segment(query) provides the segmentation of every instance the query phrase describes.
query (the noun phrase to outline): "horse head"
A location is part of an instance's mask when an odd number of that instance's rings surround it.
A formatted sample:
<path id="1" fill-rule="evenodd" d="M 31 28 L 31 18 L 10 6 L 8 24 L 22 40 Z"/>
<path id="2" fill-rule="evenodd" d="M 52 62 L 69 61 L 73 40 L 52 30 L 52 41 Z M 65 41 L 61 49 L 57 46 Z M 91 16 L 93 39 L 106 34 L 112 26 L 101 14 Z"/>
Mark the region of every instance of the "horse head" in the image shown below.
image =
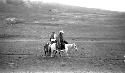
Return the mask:
<path id="1" fill-rule="evenodd" d="M 75 43 L 73 43 L 73 46 L 76 51 L 78 50 L 78 49 Z"/>

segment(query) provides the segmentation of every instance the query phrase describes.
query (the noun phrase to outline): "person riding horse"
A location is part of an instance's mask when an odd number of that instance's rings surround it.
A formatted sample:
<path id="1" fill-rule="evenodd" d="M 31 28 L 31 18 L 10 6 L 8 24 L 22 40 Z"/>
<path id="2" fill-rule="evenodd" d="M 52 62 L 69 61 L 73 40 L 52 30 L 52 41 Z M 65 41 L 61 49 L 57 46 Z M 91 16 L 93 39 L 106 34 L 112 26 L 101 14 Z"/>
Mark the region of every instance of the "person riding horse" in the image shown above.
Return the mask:
<path id="1" fill-rule="evenodd" d="M 44 50 L 45 56 L 50 56 L 51 54 L 51 50 L 50 46 L 54 43 L 56 43 L 56 36 L 55 32 L 52 32 L 52 34 L 50 38 L 50 43 L 46 43 L 44 46 Z"/>
<path id="2" fill-rule="evenodd" d="M 52 32 L 52 34 L 50 38 L 51 45 L 52 43 L 56 43 L 56 39 L 57 35 L 56 36 L 55 32 Z"/>
<path id="3" fill-rule="evenodd" d="M 69 44 L 68 43 L 65 39 L 64 41 L 63 34 L 64 33 L 63 30 L 62 30 L 60 31 L 59 32 L 58 38 L 57 41 L 57 48 L 58 50 L 62 50 L 65 49 L 65 44 Z"/>

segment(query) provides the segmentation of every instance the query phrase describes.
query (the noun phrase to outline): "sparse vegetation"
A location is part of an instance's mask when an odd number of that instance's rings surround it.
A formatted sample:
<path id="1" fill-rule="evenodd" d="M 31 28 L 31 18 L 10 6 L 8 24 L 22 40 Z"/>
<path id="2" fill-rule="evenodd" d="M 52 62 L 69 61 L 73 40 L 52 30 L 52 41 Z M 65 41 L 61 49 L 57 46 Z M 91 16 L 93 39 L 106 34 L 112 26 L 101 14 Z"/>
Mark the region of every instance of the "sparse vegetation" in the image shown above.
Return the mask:
<path id="1" fill-rule="evenodd" d="M 4 72 L 6 73 L 11 71 L 18 72 L 38 72 L 36 71 L 43 72 L 49 72 L 47 71 L 54 72 L 56 71 L 61 72 L 84 72 L 91 73 L 95 72 L 104 73 L 125 73 L 125 65 L 124 61 L 125 49 L 125 33 L 124 35 L 125 27 L 125 13 L 114 12 L 95 9 L 88 9 L 86 8 L 72 7 L 63 5 L 44 4 L 39 7 L 35 6 L 31 8 L 25 7 L 24 5 L 2 4 L 1 2 L 0 7 L 0 60 L 0 72 Z M 75 42 L 78 46 L 79 51 L 75 52 L 73 51 L 75 50 L 70 50 L 68 54 L 72 57 L 69 60 L 65 55 L 61 57 L 49 58 L 44 58 L 43 48 L 43 44 L 44 44 L 49 41 L 49 36 L 52 31 L 55 31 L 57 34 L 60 29 L 64 29 L 64 38 L 69 42 Z M 7 24 L 4 20 L 7 18 L 12 18 L 10 17 L 14 18 L 13 17 L 17 19 L 13 26 L 7 25 L 5 24 Z M 50 12 L 50 10 L 56 9 L 57 12 Z"/>

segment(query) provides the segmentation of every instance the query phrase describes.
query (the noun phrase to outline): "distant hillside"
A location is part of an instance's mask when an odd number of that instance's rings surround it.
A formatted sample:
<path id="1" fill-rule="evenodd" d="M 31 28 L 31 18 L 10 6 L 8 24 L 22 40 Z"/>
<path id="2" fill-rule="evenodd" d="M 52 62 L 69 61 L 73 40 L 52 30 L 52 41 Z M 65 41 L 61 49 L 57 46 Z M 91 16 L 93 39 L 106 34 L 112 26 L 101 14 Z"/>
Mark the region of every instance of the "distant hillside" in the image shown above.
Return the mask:
<path id="1" fill-rule="evenodd" d="M 56 14 L 65 12 L 66 13 L 77 13 L 92 14 L 119 14 L 120 12 L 111 11 L 105 10 L 96 9 L 88 8 L 73 6 L 62 5 L 58 4 L 44 3 L 36 3 L 28 2 L 24 2 L 21 0 L 7 0 L 7 2 L 0 2 L 0 13 L 7 13 L 11 14 L 9 13 L 15 14 L 13 13 L 28 14 L 36 13 L 45 14 L 54 13 Z M 123 12 L 122 15 L 124 15 Z"/>

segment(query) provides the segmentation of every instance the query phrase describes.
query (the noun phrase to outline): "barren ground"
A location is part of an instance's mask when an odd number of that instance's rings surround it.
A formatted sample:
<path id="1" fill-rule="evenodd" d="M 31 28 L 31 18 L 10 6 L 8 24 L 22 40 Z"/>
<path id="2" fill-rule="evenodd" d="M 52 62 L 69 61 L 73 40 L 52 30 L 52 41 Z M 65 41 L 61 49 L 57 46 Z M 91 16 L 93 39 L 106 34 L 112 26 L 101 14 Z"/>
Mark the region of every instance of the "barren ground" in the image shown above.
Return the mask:
<path id="1" fill-rule="evenodd" d="M 125 16 L 119 13 L 119 14 L 111 13 L 113 14 L 92 14 L 78 13 L 74 13 L 62 12 L 64 13 L 50 14 L 41 14 L 43 13 L 36 14 L 32 14 L 28 17 L 26 18 L 25 16 L 19 17 L 22 15 L 17 14 L 13 15 L 21 18 L 26 19 L 26 22 L 12 25 L 9 25 L 5 24 L 5 22 L 1 20 L 0 33 L 0 73 L 29 73 L 33 73 L 38 72 L 36 73 L 45 72 L 58 72 L 62 73 L 66 72 L 77 73 L 125 73 L 125 64 L 124 60 L 125 50 Z M 64 38 L 70 43 L 76 42 L 74 43 L 76 43 L 78 47 L 78 51 L 71 49 L 68 52 L 71 58 L 68 58 L 63 52 L 61 57 L 58 56 L 53 58 L 48 57 L 44 57 L 43 47 L 46 42 L 49 42 L 49 37 L 52 31 L 55 31 L 58 35 L 58 31 L 60 30 L 63 29 L 65 33 L 64 34 Z M 10 15 L 12 16 L 12 14 L 7 13 L 1 13 L 1 16 L 5 16 Z"/>

